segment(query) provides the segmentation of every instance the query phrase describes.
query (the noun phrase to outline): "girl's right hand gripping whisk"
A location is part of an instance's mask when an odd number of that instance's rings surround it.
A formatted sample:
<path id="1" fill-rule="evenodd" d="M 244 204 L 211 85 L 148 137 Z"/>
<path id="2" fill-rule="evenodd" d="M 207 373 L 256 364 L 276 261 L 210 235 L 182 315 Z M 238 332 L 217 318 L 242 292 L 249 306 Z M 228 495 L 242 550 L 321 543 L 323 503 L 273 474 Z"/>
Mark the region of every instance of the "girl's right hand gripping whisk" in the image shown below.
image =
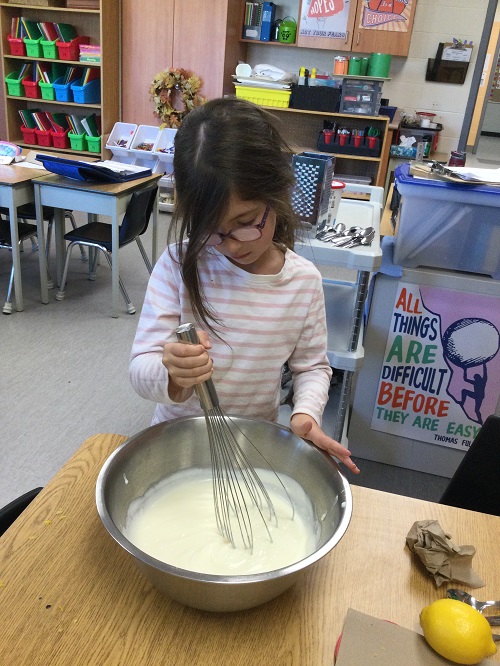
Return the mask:
<path id="1" fill-rule="evenodd" d="M 210 379 L 194 387 L 205 415 L 211 456 L 214 504 L 217 526 L 220 534 L 236 548 L 237 542 L 233 526 L 237 527 L 244 547 L 252 551 L 253 547 L 253 533 L 249 510 L 253 503 L 265 525 L 270 541 L 273 540 L 267 523 L 271 521 L 277 526 L 277 518 L 274 506 L 262 481 L 237 441 L 237 435 L 249 440 L 230 418 L 220 408 L 218 398 L 213 381 Z M 192 344 L 200 344 L 195 327 L 191 322 L 179 326 L 175 331 L 179 341 Z M 276 474 L 282 487 L 283 483 Z"/>

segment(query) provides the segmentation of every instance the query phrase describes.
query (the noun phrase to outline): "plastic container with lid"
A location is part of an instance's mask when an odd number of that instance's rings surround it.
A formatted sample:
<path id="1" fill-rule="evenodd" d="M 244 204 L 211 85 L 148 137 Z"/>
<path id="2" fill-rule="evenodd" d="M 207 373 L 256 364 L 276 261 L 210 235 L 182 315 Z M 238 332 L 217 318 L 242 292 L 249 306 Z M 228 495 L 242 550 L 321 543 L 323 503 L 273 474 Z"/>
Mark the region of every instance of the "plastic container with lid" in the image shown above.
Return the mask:
<path id="1" fill-rule="evenodd" d="M 500 198 L 500 188 L 490 186 L 453 183 L 428 179 L 415 178 L 409 174 L 409 164 L 401 164 L 395 170 L 396 187 L 401 196 L 400 211 L 394 250 L 394 263 L 409 268 L 421 267 L 440 268 L 489 275 L 496 279 L 500 279 Z"/>

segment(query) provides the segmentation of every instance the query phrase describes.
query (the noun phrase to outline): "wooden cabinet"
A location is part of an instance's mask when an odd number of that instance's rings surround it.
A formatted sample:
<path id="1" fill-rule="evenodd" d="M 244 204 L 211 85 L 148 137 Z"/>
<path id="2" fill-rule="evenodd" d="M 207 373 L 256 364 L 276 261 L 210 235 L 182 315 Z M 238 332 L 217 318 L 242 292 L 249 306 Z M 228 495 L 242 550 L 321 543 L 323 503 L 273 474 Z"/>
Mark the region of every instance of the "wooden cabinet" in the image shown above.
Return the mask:
<path id="1" fill-rule="evenodd" d="M 318 133 L 323 129 L 323 120 L 331 120 L 352 129 L 365 129 L 368 125 L 379 129 L 381 137 L 381 151 L 379 157 L 365 157 L 354 155 L 332 153 L 336 158 L 335 173 L 349 173 L 349 175 L 363 175 L 372 177 L 372 185 L 383 187 L 385 182 L 388 148 L 388 130 L 389 118 L 384 116 L 369 116 L 349 114 L 320 112 L 286 108 L 266 107 L 268 111 L 278 118 L 280 130 L 288 144 L 296 152 L 317 150 Z"/>
<path id="2" fill-rule="evenodd" d="M 416 4 L 417 0 L 353 0 L 343 3 L 343 10 L 334 15 L 334 8 L 340 6 L 338 2 L 321 2 L 317 0 L 298 0 L 296 13 L 298 25 L 296 46 L 310 48 L 368 53 L 379 52 L 402 56 L 408 55 Z"/>
<path id="3" fill-rule="evenodd" d="M 352 43 L 351 48 L 352 52 L 373 53 L 385 53 L 397 56 L 408 56 L 415 12 L 417 0 L 409 0 L 405 2 L 398 0 L 391 1 L 385 0 L 358 0 L 354 29 L 352 35 Z M 384 22 L 384 18 L 391 19 Z"/>
<path id="4" fill-rule="evenodd" d="M 94 113 L 101 117 L 102 132 L 101 147 L 102 156 L 106 137 L 119 117 L 120 91 L 120 51 L 119 46 L 120 24 L 119 2 L 115 0 L 100 0 L 100 9 L 71 9 L 64 7 L 52 7 L 22 4 L 0 3 L 0 28 L 2 37 L 1 46 L 6 125 L 6 139 L 24 147 L 33 147 L 33 144 L 25 143 L 20 129 L 21 125 L 19 111 L 23 109 L 39 109 L 43 111 L 63 113 L 84 116 Z M 101 44 L 101 63 L 84 63 L 100 70 L 100 102 L 90 104 L 41 99 L 10 95 L 6 87 L 5 78 L 9 73 L 19 71 L 23 63 L 37 61 L 67 65 L 82 65 L 78 60 L 74 61 L 65 60 L 12 55 L 7 37 L 10 32 L 12 19 L 21 16 L 36 22 L 43 21 L 70 24 L 74 26 L 79 36 L 89 36 L 92 44 Z M 96 156 L 96 152 L 58 148 L 60 152 L 81 153 Z"/>
<path id="5" fill-rule="evenodd" d="M 128 122 L 154 125 L 160 122 L 153 114 L 153 106 L 149 97 L 149 86 L 156 73 L 170 67 L 185 69 L 199 76 L 203 84 L 201 93 L 210 99 L 234 92 L 231 77 L 239 60 L 244 58 L 244 45 L 240 42 L 241 30 L 241 0 L 220 0 L 214 3 L 186 0 L 179 2 L 172 0 L 151 0 L 141 3 L 136 0 L 123 0 L 123 119 Z"/>

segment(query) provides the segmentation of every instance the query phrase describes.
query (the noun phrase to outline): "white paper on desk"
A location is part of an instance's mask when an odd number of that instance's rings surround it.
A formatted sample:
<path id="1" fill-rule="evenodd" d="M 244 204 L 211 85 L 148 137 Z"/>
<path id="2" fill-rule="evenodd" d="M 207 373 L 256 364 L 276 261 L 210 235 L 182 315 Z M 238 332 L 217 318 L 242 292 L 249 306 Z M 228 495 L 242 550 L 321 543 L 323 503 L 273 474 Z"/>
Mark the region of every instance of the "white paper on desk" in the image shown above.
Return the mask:
<path id="1" fill-rule="evenodd" d="M 463 167 L 449 167 L 448 165 L 447 169 L 451 172 L 458 175 L 458 176 L 467 180 L 471 180 L 480 182 L 500 184 L 500 168 L 494 169 Z"/>
<path id="2" fill-rule="evenodd" d="M 13 166 L 18 167 L 22 167 L 35 169 L 44 170 L 44 168 L 42 164 L 29 162 L 24 161 L 24 162 L 15 163 Z"/>
<path id="3" fill-rule="evenodd" d="M 92 166 L 100 166 L 105 167 L 117 173 L 132 173 L 130 172 L 140 173 L 146 171 L 150 171 L 148 167 L 141 166 L 121 163 L 109 160 L 104 160 L 106 161 L 101 161 L 92 163 L 91 162 Z"/>

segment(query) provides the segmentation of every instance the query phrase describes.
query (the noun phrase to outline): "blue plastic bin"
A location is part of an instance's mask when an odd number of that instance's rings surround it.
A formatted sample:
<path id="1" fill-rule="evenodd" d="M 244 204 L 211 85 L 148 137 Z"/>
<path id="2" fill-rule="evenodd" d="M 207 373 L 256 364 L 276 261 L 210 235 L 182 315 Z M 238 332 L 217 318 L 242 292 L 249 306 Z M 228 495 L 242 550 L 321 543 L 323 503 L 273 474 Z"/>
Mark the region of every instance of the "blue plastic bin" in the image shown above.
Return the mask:
<path id="1" fill-rule="evenodd" d="M 101 83 L 100 79 L 95 79 L 91 81 L 84 86 L 80 85 L 82 79 L 80 79 L 70 85 L 73 93 L 74 103 L 85 104 L 99 103 L 101 99 Z"/>
<path id="2" fill-rule="evenodd" d="M 489 275 L 499 281 L 500 273 L 500 188 L 492 186 L 455 183 L 415 178 L 409 173 L 409 164 L 402 164 L 395 169 L 396 187 L 402 198 L 394 250 L 394 263 L 410 268 L 421 267 L 440 268 Z"/>
<path id="3" fill-rule="evenodd" d="M 62 102 L 73 102 L 73 95 L 70 83 L 66 84 L 62 83 L 64 77 L 60 77 L 55 80 L 53 84 L 56 100 Z"/>

